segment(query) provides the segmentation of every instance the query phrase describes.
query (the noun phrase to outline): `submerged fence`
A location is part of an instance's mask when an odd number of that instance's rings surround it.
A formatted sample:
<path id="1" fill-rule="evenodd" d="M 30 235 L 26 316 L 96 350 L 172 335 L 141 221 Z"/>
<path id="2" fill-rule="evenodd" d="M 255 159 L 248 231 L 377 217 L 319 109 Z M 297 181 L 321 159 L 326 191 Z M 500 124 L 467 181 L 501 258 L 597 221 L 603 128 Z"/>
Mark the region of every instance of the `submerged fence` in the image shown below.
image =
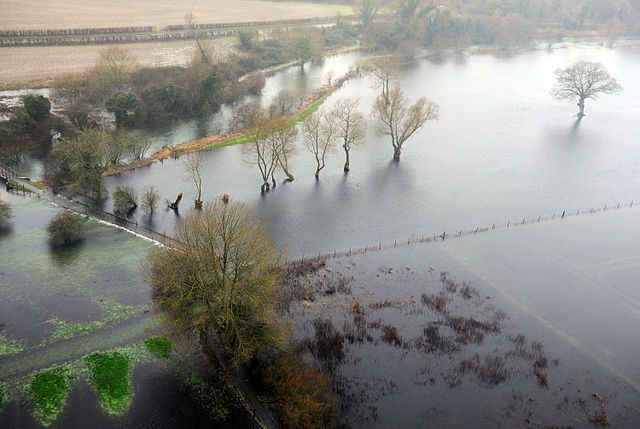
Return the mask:
<path id="1" fill-rule="evenodd" d="M 614 205 L 607 205 L 597 208 L 593 207 L 587 210 L 579 209 L 572 211 L 565 210 L 558 213 L 554 213 L 550 216 L 541 216 L 514 221 L 509 220 L 505 223 L 467 229 L 445 231 L 424 235 L 419 235 L 413 234 L 405 240 L 395 240 L 392 242 L 384 242 L 380 241 L 374 245 L 356 248 L 351 248 L 347 251 L 334 251 L 331 253 L 322 254 L 320 251 L 317 255 L 302 255 L 301 260 L 310 259 L 324 259 L 337 258 L 352 255 L 361 254 L 399 247 L 403 247 L 418 243 L 441 242 L 450 239 L 473 235 L 502 229 L 503 230 L 527 225 L 553 221 L 561 221 L 567 218 L 594 214 L 634 207 L 634 201 L 632 200 L 628 203 L 618 203 Z"/>

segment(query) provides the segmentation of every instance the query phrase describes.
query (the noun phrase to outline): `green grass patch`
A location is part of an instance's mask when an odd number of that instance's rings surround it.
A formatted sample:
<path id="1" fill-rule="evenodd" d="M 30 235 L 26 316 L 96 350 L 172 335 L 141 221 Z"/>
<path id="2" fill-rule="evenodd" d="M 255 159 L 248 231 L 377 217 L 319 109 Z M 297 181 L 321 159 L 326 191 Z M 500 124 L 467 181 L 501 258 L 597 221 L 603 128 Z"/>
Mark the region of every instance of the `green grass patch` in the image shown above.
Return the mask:
<path id="1" fill-rule="evenodd" d="M 0 356 L 13 355 L 21 352 L 24 348 L 22 344 L 19 341 L 8 338 L 2 334 L 0 334 Z"/>
<path id="2" fill-rule="evenodd" d="M 303 121 L 307 117 L 318 110 L 321 105 L 325 102 L 327 96 L 325 96 L 308 107 L 303 110 L 294 117 L 293 121 L 292 126 Z"/>
<path id="3" fill-rule="evenodd" d="M 60 369 L 38 373 L 31 381 L 31 397 L 35 405 L 34 413 L 36 417 L 44 426 L 48 426 L 55 420 L 66 404 L 66 399 L 69 388 L 69 384 L 65 371 Z"/>
<path id="4" fill-rule="evenodd" d="M 170 340 L 163 336 L 158 336 L 156 337 L 149 338 L 144 341 L 146 347 L 150 354 L 157 358 L 161 358 L 166 359 L 170 358 L 172 353 L 172 345 Z"/>
<path id="5" fill-rule="evenodd" d="M 47 188 L 47 187 L 41 184 L 34 182 L 30 180 L 22 180 L 27 183 L 28 183 L 33 186 L 41 190 L 46 190 Z"/>
<path id="6" fill-rule="evenodd" d="M 118 352 L 109 353 L 95 352 L 85 358 L 85 362 L 90 372 L 89 379 L 99 393 L 103 408 L 110 414 L 117 415 L 123 414 L 128 408 L 131 402 L 133 392 L 129 378 L 130 372 L 130 361 L 129 357 Z"/>

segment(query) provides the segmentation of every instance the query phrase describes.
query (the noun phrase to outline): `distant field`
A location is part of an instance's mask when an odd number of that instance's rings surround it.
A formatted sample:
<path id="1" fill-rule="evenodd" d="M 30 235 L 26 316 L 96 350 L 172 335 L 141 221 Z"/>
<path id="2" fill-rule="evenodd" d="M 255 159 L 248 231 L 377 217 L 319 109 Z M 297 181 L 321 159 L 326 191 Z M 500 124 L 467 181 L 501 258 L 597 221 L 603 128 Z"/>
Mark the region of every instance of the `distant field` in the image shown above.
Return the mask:
<path id="1" fill-rule="evenodd" d="M 251 0 L 187 0 L 183 2 L 171 0 L 0 0 L 0 29 L 47 29 L 146 26 L 156 26 L 161 27 L 172 24 L 184 24 L 185 13 L 193 12 L 194 21 L 199 24 L 275 20 L 329 17 L 336 15 L 336 11 L 330 7 L 318 4 L 289 2 L 274 2 Z"/>
<path id="2" fill-rule="evenodd" d="M 44 46 L 9 48 L 0 48 L 0 54 L 3 58 L 0 62 L 0 83 L 29 81 L 49 79 L 65 73 L 82 71 L 96 63 L 100 51 L 114 45 L 82 45 L 80 46 Z M 183 65 L 189 60 L 195 48 L 195 43 L 192 39 L 183 41 L 170 41 L 116 45 L 132 51 L 141 65 Z M 217 49 L 223 55 L 230 52 L 230 46 L 213 42 Z"/>

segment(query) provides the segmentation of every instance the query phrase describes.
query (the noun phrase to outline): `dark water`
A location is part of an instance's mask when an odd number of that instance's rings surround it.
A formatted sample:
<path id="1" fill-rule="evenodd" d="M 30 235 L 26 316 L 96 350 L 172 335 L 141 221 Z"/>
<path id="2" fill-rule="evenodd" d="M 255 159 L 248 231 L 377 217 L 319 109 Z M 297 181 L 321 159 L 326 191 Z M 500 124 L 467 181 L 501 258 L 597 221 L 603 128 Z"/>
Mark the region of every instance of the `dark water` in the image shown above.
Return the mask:
<path id="1" fill-rule="evenodd" d="M 640 153 L 636 147 L 640 134 L 637 119 L 640 115 L 640 82 L 636 76 L 640 66 L 640 50 L 632 48 L 575 47 L 550 51 L 539 50 L 510 56 L 476 55 L 459 60 L 421 61 L 407 69 L 399 84 L 411 99 L 425 95 L 440 105 L 441 120 L 429 124 L 406 143 L 399 163 L 391 161 L 392 150 L 386 138 L 375 136 L 376 121 L 370 118 L 366 145 L 352 153 L 352 170 L 346 175 L 342 173 L 343 153 L 331 154 L 318 182 L 314 178 L 314 158 L 301 147 L 293 162 L 294 183 L 281 183 L 276 189 L 261 196 L 259 172 L 244 162 L 240 146 L 207 151 L 203 179 L 205 201 L 225 193 L 250 205 L 281 244 L 288 246 L 293 255 L 321 253 L 396 239 L 492 225 L 568 211 L 615 204 L 640 198 L 638 192 Z M 554 70 L 578 60 L 600 61 L 622 84 L 625 92 L 587 103 L 587 117 L 578 125 L 574 122 L 575 105 L 551 99 L 548 92 L 554 84 Z M 180 161 L 170 160 L 150 167 L 107 179 L 109 191 L 119 184 L 130 184 L 140 190 L 154 183 L 168 200 L 182 190 L 185 211 L 195 194 Z M 324 103 L 328 109 L 341 97 L 359 97 L 361 109 L 367 117 L 377 92 L 368 78 L 353 79 Z M 152 217 L 137 212 L 133 216 L 159 230 L 170 232 L 176 219 L 173 212 L 159 212 Z"/>
<path id="2" fill-rule="evenodd" d="M 358 302 L 364 310 L 366 323 L 377 322 L 396 327 L 405 344 L 401 347 L 387 344 L 378 330 L 369 328 L 374 340 L 361 343 L 345 341 L 346 355 L 335 372 L 353 395 L 341 419 L 355 427 L 452 427 L 495 428 L 525 427 L 527 419 L 536 427 L 590 427 L 589 419 L 605 410 L 613 427 L 634 428 L 640 424 L 640 365 L 637 360 L 640 329 L 640 297 L 638 289 L 638 230 L 631 228 L 640 218 L 639 209 L 623 209 L 471 236 L 332 259 L 327 262 L 334 275 L 351 278 L 349 294 L 325 294 L 319 291 L 311 305 L 295 305 L 291 317 L 296 338 L 314 337 L 313 318 L 330 318 L 339 332 L 348 332 L 344 326 L 351 324 L 353 303 Z M 441 288 L 438 280 L 440 271 L 446 271 L 458 282 L 467 282 L 480 294 L 466 301 L 451 293 L 446 305 L 450 315 L 461 315 L 487 321 L 499 310 L 507 316 L 500 323 L 500 332 L 487 334 L 479 344 L 460 345 L 460 351 L 449 353 L 430 352 L 418 349 L 413 342 L 430 322 L 440 319 L 441 332 L 444 336 L 443 316 L 421 303 L 421 293 L 437 293 Z M 464 359 L 472 359 L 477 352 L 481 357 L 498 356 L 504 359 L 507 379 L 493 385 L 482 382 L 468 373 L 461 375 L 457 368 Z M 548 377 L 548 386 L 540 386 L 532 369 L 532 362 L 513 355 L 516 334 L 525 335 L 527 344 L 538 341 L 550 363 L 543 371 Z M 375 305 L 384 302 L 391 304 L 375 310 Z"/>

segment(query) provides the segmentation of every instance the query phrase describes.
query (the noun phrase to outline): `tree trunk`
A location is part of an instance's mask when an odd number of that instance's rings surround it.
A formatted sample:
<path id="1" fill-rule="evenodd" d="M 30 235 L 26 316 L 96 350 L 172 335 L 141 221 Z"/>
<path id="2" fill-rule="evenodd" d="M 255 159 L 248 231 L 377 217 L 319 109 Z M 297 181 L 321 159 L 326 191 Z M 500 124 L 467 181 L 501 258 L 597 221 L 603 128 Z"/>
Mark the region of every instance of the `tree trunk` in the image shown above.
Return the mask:
<path id="1" fill-rule="evenodd" d="M 347 148 L 343 146 L 345 151 L 346 157 L 346 161 L 344 167 L 344 172 L 348 172 L 350 169 L 349 156 L 349 152 Z"/>
<path id="2" fill-rule="evenodd" d="M 200 200 L 196 200 L 195 203 L 195 208 L 198 209 L 202 209 L 203 205 L 203 202 Z"/>
<path id="3" fill-rule="evenodd" d="M 584 99 L 580 99 L 578 105 L 580 110 L 578 114 L 578 119 L 580 119 L 585 116 L 584 109 L 585 106 Z"/>
<path id="4" fill-rule="evenodd" d="M 394 147 L 394 151 L 393 160 L 398 161 L 400 160 L 401 151 L 400 147 Z"/>

